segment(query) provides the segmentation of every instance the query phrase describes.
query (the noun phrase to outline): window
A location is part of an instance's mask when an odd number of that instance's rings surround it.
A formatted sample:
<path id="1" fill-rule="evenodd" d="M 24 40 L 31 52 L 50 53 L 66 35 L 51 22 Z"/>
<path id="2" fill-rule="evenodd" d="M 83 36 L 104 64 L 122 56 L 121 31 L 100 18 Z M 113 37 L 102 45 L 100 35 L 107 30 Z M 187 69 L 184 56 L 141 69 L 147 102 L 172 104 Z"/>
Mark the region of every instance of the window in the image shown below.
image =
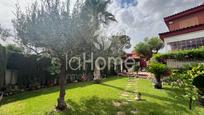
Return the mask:
<path id="1" fill-rule="evenodd" d="M 173 50 L 184 50 L 189 49 L 198 48 L 202 46 L 204 46 L 204 38 L 199 38 L 197 39 L 185 40 L 181 41 L 168 43 L 168 44 L 171 48 Z"/>

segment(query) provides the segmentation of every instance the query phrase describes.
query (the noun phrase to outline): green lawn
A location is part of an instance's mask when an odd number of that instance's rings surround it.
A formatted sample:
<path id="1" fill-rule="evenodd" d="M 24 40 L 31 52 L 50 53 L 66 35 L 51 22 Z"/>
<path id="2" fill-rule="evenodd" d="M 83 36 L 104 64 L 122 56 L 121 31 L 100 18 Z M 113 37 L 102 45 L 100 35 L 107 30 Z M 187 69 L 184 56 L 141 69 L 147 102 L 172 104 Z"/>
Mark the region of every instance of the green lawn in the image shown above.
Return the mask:
<path id="1" fill-rule="evenodd" d="M 68 85 L 66 92 L 67 93 L 66 98 L 67 104 L 68 102 L 71 108 L 67 111 L 60 113 L 52 112 L 56 103 L 58 95 L 58 87 L 27 92 L 13 96 L 4 98 L 3 102 L 1 102 L 0 109 L 0 115 L 40 115 L 49 114 L 82 115 L 107 115 L 114 115 L 119 111 L 127 113 L 126 115 L 132 114 L 131 111 L 135 109 L 138 114 L 164 115 L 173 114 L 177 115 L 196 114 L 200 115 L 204 114 L 204 108 L 195 104 L 192 112 L 188 110 L 187 102 L 181 97 L 181 93 L 179 90 L 170 88 L 169 86 L 164 86 L 164 89 L 160 90 L 153 89 L 150 80 L 132 79 L 129 83 L 128 78 L 122 77 L 119 78 L 115 77 L 116 78 L 107 79 L 101 84 L 94 84 L 90 82 L 78 83 Z M 143 100 L 139 102 L 134 101 L 135 90 L 141 92 Z M 126 102 L 126 104 L 122 104 L 118 107 L 113 106 L 113 102 L 119 102 L 121 103 Z M 120 95 L 124 93 L 128 94 L 127 98 Z M 127 84 L 131 85 L 127 87 Z"/>

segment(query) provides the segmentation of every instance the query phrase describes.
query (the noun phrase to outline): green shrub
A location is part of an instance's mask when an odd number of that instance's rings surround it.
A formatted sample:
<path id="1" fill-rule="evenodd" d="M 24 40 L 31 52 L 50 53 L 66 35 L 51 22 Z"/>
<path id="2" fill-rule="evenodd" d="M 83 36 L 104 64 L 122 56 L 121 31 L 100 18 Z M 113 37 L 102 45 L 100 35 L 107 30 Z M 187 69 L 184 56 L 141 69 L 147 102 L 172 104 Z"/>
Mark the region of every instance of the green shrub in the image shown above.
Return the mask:
<path id="1" fill-rule="evenodd" d="M 148 71 L 154 74 L 156 78 L 157 77 L 160 78 L 164 73 L 167 69 L 167 66 L 164 64 L 153 62 L 149 64 Z"/>
<path id="2" fill-rule="evenodd" d="M 162 84 L 161 77 L 164 76 L 165 72 L 167 72 L 169 70 L 165 64 L 163 64 L 156 62 L 152 62 L 149 64 L 148 71 L 154 74 L 155 78 L 155 83 L 154 87 L 158 89 L 161 89 L 162 88 Z"/>
<path id="3" fill-rule="evenodd" d="M 198 88 L 204 88 L 204 74 L 202 75 L 200 75 L 195 78 L 194 77 L 193 85 L 194 85 Z"/>
<path id="4" fill-rule="evenodd" d="M 156 59 L 158 59 L 156 60 L 167 59 L 174 59 L 181 60 L 188 59 L 203 60 L 204 58 L 204 47 L 202 47 L 200 48 L 188 50 L 182 50 L 174 51 L 169 53 L 163 54 L 157 54 L 152 57 Z"/>
<path id="5" fill-rule="evenodd" d="M 133 67 L 133 71 L 138 73 L 140 68 L 139 64 L 135 64 Z"/>
<path id="6" fill-rule="evenodd" d="M 195 65 L 191 65 L 185 66 L 179 70 L 174 72 L 172 76 L 170 78 L 171 83 L 173 87 L 177 87 L 183 90 L 184 92 L 184 97 L 187 97 L 189 100 L 189 107 L 191 110 L 192 106 L 192 101 L 197 100 L 199 96 L 198 91 L 201 90 L 199 91 L 203 92 L 202 90 L 204 87 L 204 64 L 199 64 Z"/>

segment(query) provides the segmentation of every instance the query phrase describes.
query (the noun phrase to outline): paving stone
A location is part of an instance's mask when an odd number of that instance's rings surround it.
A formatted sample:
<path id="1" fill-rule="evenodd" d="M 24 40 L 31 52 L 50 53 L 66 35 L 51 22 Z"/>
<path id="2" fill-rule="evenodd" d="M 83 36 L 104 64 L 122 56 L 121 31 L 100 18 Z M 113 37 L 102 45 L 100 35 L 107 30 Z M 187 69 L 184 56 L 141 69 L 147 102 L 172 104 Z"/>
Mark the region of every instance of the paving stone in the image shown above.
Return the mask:
<path id="1" fill-rule="evenodd" d="M 121 105 L 121 103 L 116 101 L 113 101 L 113 106 L 118 107 L 122 106 Z"/>
<path id="2" fill-rule="evenodd" d="M 131 112 L 132 114 L 136 114 L 137 112 L 136 108 L 135 110 L 132 110 Z"/>
<path id="3" fill-rule="evenodd" d="M 121 96 L 122 96 L 126 97 L 130 95 L 126 94 L 122 94 Z"/>
<path id="4" fill-rule="evenodd" d="M 128 105 L 130 103 L 128 102 L 123 102 L 120 104 L 124 105 Z"/>
<path id="5" fill-rule="evenodd" d="M 134 100 L 129 99 L 126 101 L 131 102 Z"/>
<path id="6" fill-rule="evenodd" d="M 120 111 L 116 113 L 118 114 L 116 115 L 126 115 L 126 113 L 122 111 Z"/>

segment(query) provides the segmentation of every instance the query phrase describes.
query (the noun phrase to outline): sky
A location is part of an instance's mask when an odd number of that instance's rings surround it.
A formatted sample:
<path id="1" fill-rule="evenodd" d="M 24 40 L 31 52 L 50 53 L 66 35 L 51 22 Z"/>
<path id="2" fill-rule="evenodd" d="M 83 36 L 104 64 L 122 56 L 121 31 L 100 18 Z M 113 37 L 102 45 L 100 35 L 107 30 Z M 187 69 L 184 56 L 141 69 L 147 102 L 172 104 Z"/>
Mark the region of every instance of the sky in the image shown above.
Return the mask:
<path id="1" fill-rule="evenodd" d="M 112 1 L 108 8 L 108 11 L 115 15 L 116 19 L 117 19 L 117 23 L 112 23 L 108 26 L 104 27 L 107 35 L 111 35 L 119 33 L 125 34 L 131 37 L 131 40 L 132 48 L 139 42 L 143 40 L 146 37 L 158 36 L 158 34 L 163 32 L 168 31 L 163 19 L 165 17 L 188 9 L 199 5 L 204 2 L 204 0 L 112 0 Z M 15 16 L 14 16 L 13 12 L 15 12 L 15 5 L 17 2 L 17 0 L 0 0 L 0 24 L 4 27 L 13 30 L 12 24 L 11 21 Z M 21 7 L 24 8 L 33 2 L 35 1 L 33 0 L 18 0 Z M 75 0 L 71 0 L 72 4 Z M 129 49 L 128 52 L 129 52 L 133 49 Z"/>

